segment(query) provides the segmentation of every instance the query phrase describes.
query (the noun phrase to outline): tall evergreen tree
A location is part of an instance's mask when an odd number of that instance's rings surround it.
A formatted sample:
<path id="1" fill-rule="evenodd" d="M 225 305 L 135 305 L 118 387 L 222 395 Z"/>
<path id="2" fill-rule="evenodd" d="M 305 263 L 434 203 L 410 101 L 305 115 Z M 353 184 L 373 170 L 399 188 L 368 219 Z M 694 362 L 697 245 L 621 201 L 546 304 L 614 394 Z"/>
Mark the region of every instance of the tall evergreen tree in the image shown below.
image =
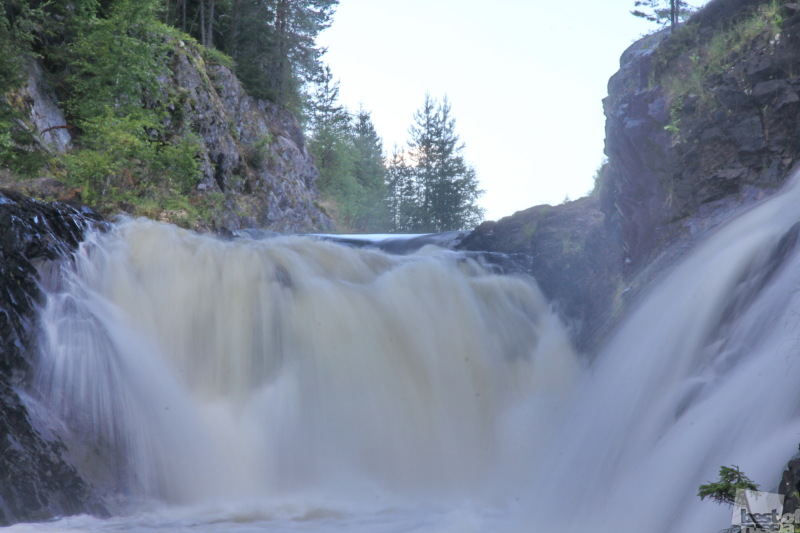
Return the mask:
<path id="1" fill-rule="evenodd" d="M 325 67 L 310 95 L 311 136 L 309 145 L 320 174 L 319 185 L 322 190 L 331 192 L 335 190 L 352 189 L 355 184 L 347 183 L 353 181 L 349 145 L 350 115 L 338 101 L 339 95 L 339 82 L 334 80 L 329 67 Z"/>
<path id="2" fill-rule="evenodd" d="M 267 98 L 287 107 L 298 109 L 301 104 L 301 91 L 304 84 L 313 80 L 319 73 L 321 56 L 324 51 L 316 45 L 315 40 L 319 33 L 330 25 L 338 0 L 241 0 L 231 5 L 236 11 L 231 14 L 231 26 L 228 32 L 230 36 L 228 53 L 237 61 L 237 71 L 250 92 L 256 96 Z"/>
<path id="3" fill-rule="evenodd" d="M 413 233 L 419 231 L 421 196 L 414 174 L 414 168 L 406 159 L 406 152 L 395 146 L 387 168 L 387 175 L 388 205 L 391 231 L 398 233 Z"/>
<path id="4" fill-rule="evenodd" d="M 389 227 L 389 220 L 386 200 L 387 194 L 383 144 L 375 129 L 370 113 L 361 108 L 354 118 L 354 123 L 352 129 L 354 154 L 353 169 L 355 180 L 361 187 L 363 191 L 360 203 L 360 227 L 367 232 L 378 232 L 387 231 Z"/>
<path id="5" fill-rule="evenodd" d="M 174 25 L 193 36 L 205 46 L 217 48 L 235 59 L 237 74 L 249 92 L 256 97 L 269 99 L 293 110 L 299 110 L 303 102 L 302 89 L 319 74 L 321 56 L 324 51 L 316 45 L 315 41 L 320 32 L 329 26 L 338 0 L 164 0 L 166 7 L 164 17 L 167 23 Z"/>
<path id="6" fill-rule="evenodd" d="M 636 9 L 630 11 L 633 15 L 656 23 L 663 26 L 669 24 L 671 31 L 674 31 L 678 24 L 683 21 L 696 10 L 684 0 L 635 0 L 634 5 Z"/>
<path id="7" fill-rule="evenodd" d="M 316 81 L 315 89 L 309 94 L 310 110 L 310 135 L 309 146 L 319 172 L 318 186 L 322 197 L 333 204 L 329 206 L 333 212 L 334 218 L 339 225 L 353 231 L 358 210 L 358 200 L 361 194 L 360 186 L 353 176 L 353 153 L 351 139 L 351 118 L 348 112 L 338 103 L 339 87 L 338 81 L 334 81 L 330 69 L 326 67 Z"/>
<path id="8" fill-rule="evenodd" d="M 355 115 L 351 115 L 339 102 L 339 83 L 333 79 L 330 69 L 326 67 L 316 81 L 315 89 L 311 91 L 309 101 L 310 136 L 309 145 L 320 174 L 318 183 L 322 197 L 327 201 L 340 228 L 355 232 L 386 232 L 389 226 L 386 204 L 385 169 L 383 159 L 383 146 L 371 120 L 370 114 L 362 109 Z"/>
<path id="9" fill-rule="evenodd" d="M 464 229 L 477 225 L 482 219 L 484 210 L 477 205 L 477 201 L 482 192 L 479 188 L 475 170 L 466 163 L 462 154 L 464 146 L 455 130 L 455 120 L 451 115 L 450 105 L 446 96 L 440 104 L 426 94 L 423 106 L 415 113 L 414 122 L 409 131 L 411 136 L 404 154 L 395 153 L 389 167 L 389 184 L 392 195 L 392 213 L 396 231 L 435 232 Z"/>

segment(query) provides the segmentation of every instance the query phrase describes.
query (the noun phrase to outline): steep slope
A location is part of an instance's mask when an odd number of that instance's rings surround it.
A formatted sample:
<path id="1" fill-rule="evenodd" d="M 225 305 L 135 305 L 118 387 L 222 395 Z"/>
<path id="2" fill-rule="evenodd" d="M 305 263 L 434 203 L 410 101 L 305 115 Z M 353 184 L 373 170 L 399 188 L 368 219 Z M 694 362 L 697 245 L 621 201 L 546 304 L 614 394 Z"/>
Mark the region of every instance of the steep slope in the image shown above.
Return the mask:
<path id="1" fill-rule="evenodd" d="M 40 300 L 40 291 L 35 270 L 74 248 L 82 238 L 87 227 L 98 222 L 99 217 L 87 210 L 81 211 L 63 204 L 46 205 L 13 193 L 0 193 L 0 329 L 0 480 L 0 526 L 20 521 L 45 520 L 56 516 L 86 512 L 104 514 L 103 507 L 90 485 L 80 477 L 67 458 L 65 448 L 55 436 L 43 413 L 35 413 L 35 404 L 25 393 L 24 381 L 29 367 L 37 323 L 35 307 Z"/>
<path id="2" fill-rule="evenodd" d="M 290 113 L 267 101 L 254 99 L 247 94 L 230 68 L 218 63 L 206 63 L 200 45 L 189 40 L 166 37 L 172 49 L 169 60 L 169 75 L 160 80 L 163 93 L 157 97 L 169 101 L 164 136 L 177 138 L 185 132 L 192 132 L 197 141 L 194 159 L 199 162 L 200 174 L 196 184 L 183 203 L 175 207 L 153 206 L 130 200 L 137 188 L 147 187 L 124 176 L 115 178 L 121 190 L 134 190 L 107 212 L 111 215 L 117 208 L 134 215 L 144 215 L 201 229 L 231 231 L 247 227 L 255 227 L 284 232 L 331 230 L 332 221 L 317 204 L 318 196 L 316 185 L 318 174 L 299 123 Z M 30 62 L 26 84 L 10 93 L 8 101 L 23 118 L 16 122 L 36 141 L 31 148 L 52 155 L 75 152 L 80 149 L 80 132 L 69 120 L 51 85 L 36 62 Z M 12 170 L 3 175 L 1 184 L 44 199 L 75 199 L 92 203 L 85 190 L 56 164 L 51 170 L 51 177 L 23 180 Z M 188 216 L 185 205 L 193 206 L 200 215 Z"/>
<path id="3" fill-rule="evenodd" d="M 332 229 L 332 221 L 316 204 L 318 196 L 315 184 L 318 174 L 299 123 L 290 113 L 267 101 L 250 97 L 230 69 L 222 65 L 207 65 L 196 48 L 178 41 L 172 69 L 173 77 L 169 82 L 181 91 L 181 109 L 179 115 L 201 138 L 202 148 L 200 155 L 202 175 L 198 189 L 202 196 L 220 192 L 225 198 L 214 220 L 215 225 L 229 230 L 256 227 L 277 231 L 295 232 Z"/>
<path id="4" fill-rule="evenodd" d="M 800 70 L 800 16 L 795 5 L 755 0 L 713 0 L 673 35 L 666 30 L 640 39 L 622 54 L 620 69 L 609 81 L 609 95 L 603 102 L 606 119 L 606 164 L 600 173 L 593 196 L 563 205 L 535 207 L 478 227 L 462 244 L 467 249 L 529 254 L 531 272 L 538 278 L 546 295 L 556 302 L 565 318 L 575 326 L 575 337 L 581 347 L 591 352 L 645 283 L 682 254 L 700 236 L 726 219 L 734 210 L 771 194 L 783 183 L 800 155 Z"/>

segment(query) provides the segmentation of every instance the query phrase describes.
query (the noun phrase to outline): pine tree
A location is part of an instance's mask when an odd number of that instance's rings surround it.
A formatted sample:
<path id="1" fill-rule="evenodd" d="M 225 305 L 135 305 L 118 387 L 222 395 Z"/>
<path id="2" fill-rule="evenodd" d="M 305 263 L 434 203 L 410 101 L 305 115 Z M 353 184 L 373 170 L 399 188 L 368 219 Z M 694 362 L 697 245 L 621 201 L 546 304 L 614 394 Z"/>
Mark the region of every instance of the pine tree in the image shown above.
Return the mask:
<path id="1" fill-rule="evenodd" d="M 656 23 L 662 26 L 669 24 L 670 28 L 673 32 L 679 23 L 687 19 L 689 15 L 695 11 L 695 8 L 683 0 L 650 0 L 635 0 L 634 5 L 637 9 L 630 11 L 633 15 Z M 643 12 L 639 7 L 647 10 Z"/>
<path id="2" fill-rule="evenodd" d="M 168 24 L 172 24 L 193 36 L 205 46 L 216 48 L 228 54 L 236 61 L 236 73 L 252 96 L 268 99 L 297 112 L 303 104 L 303 86 L 317 76 L 321 67 L 320 58 L 324 51 L 316 45 L 315 40 L 319 33 L 330 25 L 338 0 L 165 0 L 164 18 Z"/>
<path id="3" fill-rule="evenodd" d="M 389 231 L 389 220 L 386 199 L 387 195 L 386 182 L 386 168 L 384 162 L 383 144 L 375 129 L 370 113 L 361 108 L 355 117 L 352 132 L 353 136 L 354 160 L 353 170 L 355 179 L 363 189 L 361 201 L 359 226 L 366 232 L 378 232 Z"/>
<path id="4" fill-rule="evenodd" d="M 322 197 L 328 204 L 340 229 L 355 232 L 386 232 L 389 226 L 386 202 L 385 169 L 383 159 L 383 144 L 375 129 L 369 112 L 362 109 L 354 116 L 339 103 L 339 82 L 334 80 L 330 68 L 324 67 L 309 96 L 309 146 L 320 174 L 318 184 Z"/>
<path id="5" fill-rule="evenodd" d="M 325 67 L 310 95 L 311 134 L 309 143 L 310 149 L 315 158 L 315 162 L 320 174 L 318 185 L 322 191 L 331 194 L 353 189 L 356 185 L 353 177 L 349 145 L 350 115 L 339 102 L 339 82 L 334 80 L 329 67 Z"/>
<path id="6" fill-rule="evenodd" d="M 420 210 L 420 193 L 413 168 L 406 159 L 406 153 L 395 146 L 388 165 L 387 172 L 388 205 L 391 231 L 397 233 L 413 233 L 419 231 Z"/>
<path id="7" fill-rule="evenodd" d="M 719 504 L 733 505 L 735 503 L 737 492 L 742 490 L 757 491 L 759 486 L 750 479 L 734 464 L 729 467 L 721 466 L 719 472 L 719 480 L 715 482 L 711 482 L 701 485 L 698 490 L 698 496 L 702 499 L 709 498 Z"/>
<path id="8" fill-rule="evenodd" d="M 248 90 L 255 96 L 269 99 L 281 105 L 298 110 L 302 104 L 301 91 L 303 84 L 310 82 L 317 76 L 321 67 L 320 58 L 324 51 L 316 45 L 315 39 L 319 33 L 331 24 L 334 10 L 339 0 L 239 0 L 232 5 L 235 11 L 231 13 L 231 27 L 227 30 L 229 46 L 228 53 L 237 61 L 237 72 Z"/>
<path id="9" fill-rule="evenodd" d="M 411 138 L 404 153 L 395 153 L 389 166 L 392 214 L 396 231 L 437 232 L 470 228 L 480 223 L 484 211 L 476 203 L 482 192 L 479 188 L 475 170 L 465 162 L 463 155 L 464 146 L 455 130 L 455 120 L 451 115 L 451 108 L 446 96 L 440 104 L 426 94 L 423 106 L 414 114 L 414 123 L 409 130 Z"/>

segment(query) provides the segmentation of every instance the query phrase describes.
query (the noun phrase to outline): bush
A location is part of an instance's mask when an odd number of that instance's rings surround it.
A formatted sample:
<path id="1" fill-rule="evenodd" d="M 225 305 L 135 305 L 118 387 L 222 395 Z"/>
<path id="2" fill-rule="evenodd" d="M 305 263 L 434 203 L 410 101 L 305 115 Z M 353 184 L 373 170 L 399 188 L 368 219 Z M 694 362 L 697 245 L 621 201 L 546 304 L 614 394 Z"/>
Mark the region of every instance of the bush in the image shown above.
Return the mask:
<path id="1" fill-rule="evenodd" d="M 738 490 L 758 490 L 759 486 L 747 477 L 735 464 L 729 467 L 724 466 L 720 467 L 719 476 L 719 481 L 713 482 L 699 486 L 698 495 L 701 499 L 709 498 L 719 504 L 723 504 L 734 505 L 736 494 Z"/>

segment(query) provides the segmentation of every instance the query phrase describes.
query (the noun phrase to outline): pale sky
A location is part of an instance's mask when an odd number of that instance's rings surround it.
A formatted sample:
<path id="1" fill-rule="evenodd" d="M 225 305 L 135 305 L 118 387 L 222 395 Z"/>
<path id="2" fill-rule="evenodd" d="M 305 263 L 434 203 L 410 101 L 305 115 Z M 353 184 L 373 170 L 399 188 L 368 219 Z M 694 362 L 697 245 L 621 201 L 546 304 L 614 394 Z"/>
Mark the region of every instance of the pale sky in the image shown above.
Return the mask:
<path id="1" fill-rule="evenodd" d="M 579 198 L 591 190 L 595 173 L 603 160 L 604 118 L 601 100 L 607 95 L 607 80 L 618 68 L 620 54 L 639 37 L 657 26 L 629 14 L 635 0 L 362 0 L 341 0 L 332 24 L 317 40 L 329 50 L 323 58 L 339 81 L 341 102 L 354 112 L 362 104 L 371 114 L 388 156 L 395 144 L 404 148 L 415 111 L 421 107 L 426 92 L 438 99 L 447 94 L 460 138 L 465 144 L 464 157 L 475 169 L 485 193 L 479 202 L 486 208 L 486 218 L 495 220 L 534 205 Z"/>

